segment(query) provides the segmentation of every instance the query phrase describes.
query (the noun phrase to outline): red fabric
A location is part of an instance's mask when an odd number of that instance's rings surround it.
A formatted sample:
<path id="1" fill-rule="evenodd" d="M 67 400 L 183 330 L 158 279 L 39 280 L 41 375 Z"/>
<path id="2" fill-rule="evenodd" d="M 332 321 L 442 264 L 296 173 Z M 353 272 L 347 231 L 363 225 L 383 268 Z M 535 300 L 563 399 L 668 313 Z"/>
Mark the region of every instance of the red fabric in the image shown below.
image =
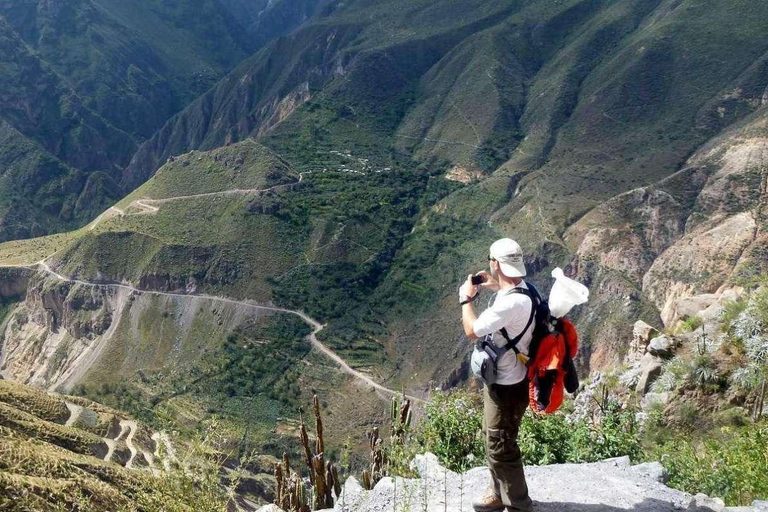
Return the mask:
<path id="1" fill-rule="evenodd" d="M 564 397 L 564 380 L 565 376 L 564 363 L 567 349 L 570 353 L 571 357 L 575 357 L 578 349 L 578 336 L 574 326 L 569 320 L 564 318 L 559 320 L 555 331 L 542 339 L 535 357 L 528 369 L 529 387 L 529 400 L 531 409 L 537 414 L 551 414 L 561 407 Z M 541 384 L 554 376 L 551 388 Z M 543 407 L 544 402 L 548 405 Z"/>

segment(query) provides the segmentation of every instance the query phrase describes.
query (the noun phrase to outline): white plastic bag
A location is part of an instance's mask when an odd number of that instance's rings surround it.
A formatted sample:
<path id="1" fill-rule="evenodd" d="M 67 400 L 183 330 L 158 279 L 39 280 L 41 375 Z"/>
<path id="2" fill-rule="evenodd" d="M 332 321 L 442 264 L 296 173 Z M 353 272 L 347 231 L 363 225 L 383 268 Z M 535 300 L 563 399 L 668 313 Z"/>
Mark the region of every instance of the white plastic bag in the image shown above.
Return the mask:
<path id="1" fill-rule="evenodd" d="M 566 315 L 574 306 L 588 302 L 589 290 L 582 284 L 565 276 L 561 268 L 555 268 L 551 274 L 555 281 L 550 292 L 549 299 L 549 306 L 551 315 L 556 318 L 560 318 Z"/>

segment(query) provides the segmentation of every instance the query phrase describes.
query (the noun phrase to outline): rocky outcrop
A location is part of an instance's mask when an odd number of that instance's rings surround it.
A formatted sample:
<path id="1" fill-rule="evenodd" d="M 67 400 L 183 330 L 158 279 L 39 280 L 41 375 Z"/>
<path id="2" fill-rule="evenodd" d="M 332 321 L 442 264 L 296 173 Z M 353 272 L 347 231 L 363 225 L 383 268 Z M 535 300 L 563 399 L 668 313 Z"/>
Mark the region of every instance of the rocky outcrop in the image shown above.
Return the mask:
<path id="1" fill-rule="evenodd" d="M 29 282 L 24 302 L 9 318 L 2 333 L 2 350 L 0 354 L 0 372 L 9 379 L 44 387 L 55 388 L 72 379 L 78 380 L 101 353 L 106 343 L 117 327 L 117 321 L 130 296 L 128 291 L 106 287 L 84 286 L 70 282 L 64 282 L 40 274 L 33 277 Z"/>
<path id="2" fill-rule="evenodd" d="M 570 227 L 563 238 L 575 254 L 572 265 L 580 282 L 592 281 L 590 308 L 601 307 L 606 310 L 592 314 L 603 322 L 621 316 L 627 324 L 640 317 L 654 324 L 654 314 L 647 314 L 652 307 L 665 325 L 670 326 L 682 319 L 698 316 L 707 324 L 715 323 L 725 304 L 739 297 L 741 292 L 737 284 L 740 278 L 749 279 L 766 271 L 768 237 L 765 233 L 768 180 L 764 156 L 768 147 L 768 111 L 762 109 L 700 148 L 677 173 L 655 184 L 619 195 L 595 208 Z M 618 360 L 628 364 L 636 364 L 646 351 L 640 346 L 651 341 L 637 332 L 629 344 L 615 343 L 616 334 L 599 324 L 588 334 L 592 342 L 590 369 L 602 368 Z M 607 305 L 620 303 L 626 310 L 636 300 L 642 314 L 631 317 Z M 672 347 L 654 347 L 654 353 L 666 357 Z M 625 286 L 604 287 L 606 279 Z M 590 327 L 590 322 L 580 318 L 580 327 Z M 637 287 L 638 293 L 626 293 L 633 285 Z"/>
<path id="3" fill-rule="evenodd" d="M 642 320 L 638 320 L 633 326 L 632 337 L 632 341 L 627 355 L 625 359 L 625 363 L 632 364 L 640 360 L 645 353 L 647 347 L 653 338 L 659 334 L 657 330 Z"/>
<path id="4" fill-rule="evenodd" d="M 764 267 L 765 259 L 761 255 L 766 247 L 764 206 L 766 202 L 766 171 L 764 155 L 768 149 L 768 113 L 760 110 L 753 118 L 715 139 L 695 154 L 689 161 L 690 168 L 706 169 L 707 177 L 686 220 L 684 232 L 681 237 L 662 252 L 643 278 L 643 289 L 651 300 L 658 306 L 666 323 L 674 322 L 685 314 L 685 301 L 692 296 L 706 294 L 719 294 L 733 286 L 732 282 L 739 273 L 747 270 L 752 273 Z"/>
<path id="5" fill-rule="evenodd" d="M 758 502 L 752 507 L 725 507 L 722 501 L 702 495 L 691 495 L 665 486 L 666 473 L 659 463 L 632 465 L 627 457 L 590 464 L 567 464 L 525 468 L 531 496 L 538 512 L 616 512 L 628 510 L 635 512 L 670 512 L 675 511 L 720 512 L 732 511 L 757 512 L 762 510 Z M 473 499 L 486 489 L 489 479 L 488 468 L 482 467 L 473 469 L 463 474 L 454 473 L 441 466 L 434 455 L 428 453 L 414 458 L 411 466 L 421 475 L 419 479 L 384 478 L 370 491 L 365 491 L 354 477 L 349 478 L 343 488 L 342 494 L 337 500 L 334 511 L 379 512 L 396 510 L 416 510 L 428 512 L 471 512 Z M 262 508 L 259 512 L 276 512 L 281 510 L 272 505 Z"/>
<path id="6" fill-rule="evenodd" d="M 650 299 L 660 308 L 662 317 L 666 324 L 671 324 L 680 317 L 676 314 L 676 303 L 698 293 L 712 293 L 717 291 L 726 281 L 736 268 L 746 250 L 755 240 L 757 232 L 757 225 L 751 212 L 745 212 L 729 218 L 711 229 L 702 231 L 696 230 L 687 235 L 657 259 L 643 279 L 643 287 Z"/>
<path id="7" fill-rule="evenodd" d="M 26 294 L 29 280 L 31 274 L 28 270 L 20 268 L 19 269 L 11 268 L 2 268 L 0 271 L 0 299 L 12 299 L 22 297 Z"/>
<path id="8" fill-rule="evenodd" d="M 649 353 L 646 353 L 641 360 L 639 364 L 640 376 L 637 384 L 636 391 L 642 395 L 649 391 L 651 385 L 656 378 L 661 375 L 663 364 L 662 359 Z"/>
<path id="9" fill-rule="evenodd" d="M 653 356 L 664 358 L 670 357 L 672 356 L 677 345 L 677 341 L 673 337 L 665 335 L 655 337 L 651 340 L 647 347 L 648 352 Z"/>

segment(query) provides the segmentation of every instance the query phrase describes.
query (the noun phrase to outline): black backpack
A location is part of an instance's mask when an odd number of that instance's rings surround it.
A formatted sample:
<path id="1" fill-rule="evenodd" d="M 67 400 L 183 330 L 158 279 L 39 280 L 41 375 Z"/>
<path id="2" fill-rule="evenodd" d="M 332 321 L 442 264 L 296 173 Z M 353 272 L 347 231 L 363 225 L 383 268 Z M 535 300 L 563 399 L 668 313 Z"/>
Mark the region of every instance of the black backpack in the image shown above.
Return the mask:
<path id="1" fill-rule="evenodd" d="M 487 352 L 493 352 L 491 359 L 496 363 L 508 350 L 513 350 L 520 362 L 527 366 L 535 359 L 541 340 L 557 329 L 558 319 L 551 316 L 548 301 L 544 299 L 532 283 L 524 281 L 528 289 L 516 287 L 508 293 L 519 293 L 528 296 L 531 300 L 533 305 L 529 319 L 524 329 L 514 338 L 510 338 L 506 328 L 502 328 L 499 332 L 508 342 L 502 347 L 497 347 L 492 341 L 492 335 L 488 335 L 483 343 L 483 349 Z M 565 388 L 568 393 L 574 393 L 579 387 L 579 381 L 574 362 L 570 356 L 570 352 L 566 349 L 566 358 L 564 362 L 564 367 L 566 374 L 564 382 Z M 528 330 L 533 322 L 534 324 L 532 336 L 527 356 L 519 351 L 517 345 Z"/>
<path id="2" fill-rule="evenodd" d="M 506 328 L 499 329 L 500 334 L 508 341 L 501 349 L 505 351 L 513 350 L 520 361 L 527 366 L 531 360 L 535 359 L 539 344 L 542 339 L 552 331 L 552 319 L 549 308 L 548 301 L 542 298 L 540 294 L 533 284 L 527 281 L 524 281 L 528 289 L 515 287 L 509 293 L 518 293 L 528 296 L 531 300 L 533 305 L 529 319 L 523 331 L 514 338 L 510 338 Z M 517 347 L 517 345 L 530 327 L 531 323 L 534 323 L 532 337 L 527 356 L 521 353 Z M 490 338 L 486 341 L 490 342 Z"/>

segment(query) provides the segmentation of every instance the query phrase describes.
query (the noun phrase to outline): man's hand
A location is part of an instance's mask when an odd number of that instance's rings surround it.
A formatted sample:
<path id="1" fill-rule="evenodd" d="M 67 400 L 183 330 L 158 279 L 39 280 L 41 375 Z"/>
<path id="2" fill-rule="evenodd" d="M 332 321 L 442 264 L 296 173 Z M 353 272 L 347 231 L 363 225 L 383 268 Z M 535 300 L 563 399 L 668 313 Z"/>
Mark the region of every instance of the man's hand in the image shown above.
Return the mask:
<path id="1" fill-rule="evenodd" d="M 473 275 L 470 274 L 465 282 L 461 286 L 459 291 L 460 295 L 460 302 L 469 301 L 462 306 L 462 323 L 466 336 L 471 340 L 477 339 L 473 329 L 473 325 L 477 317 L 471 300 L 478 293 L 478 286 L 471 283 Z"/>
<path id="2" fill-rule="evenodd" d="M 479 286 L 481 289 L 488 290 L 495 292 L 499 291 L 500 285 L 492 276 L 489 272 L 485 271 L 481 271 L 474 275 L 478 276 L 482 276 L 485 280 Z"/>
<path id="3" fill-rule="evenodd" d="M 471 280 L 474 275 L 470 274 L 465 282 L 461 286 L 459 290 L 460 301 L 473 298 L 477 293 L 477 285 L 472 284 Z"/>

